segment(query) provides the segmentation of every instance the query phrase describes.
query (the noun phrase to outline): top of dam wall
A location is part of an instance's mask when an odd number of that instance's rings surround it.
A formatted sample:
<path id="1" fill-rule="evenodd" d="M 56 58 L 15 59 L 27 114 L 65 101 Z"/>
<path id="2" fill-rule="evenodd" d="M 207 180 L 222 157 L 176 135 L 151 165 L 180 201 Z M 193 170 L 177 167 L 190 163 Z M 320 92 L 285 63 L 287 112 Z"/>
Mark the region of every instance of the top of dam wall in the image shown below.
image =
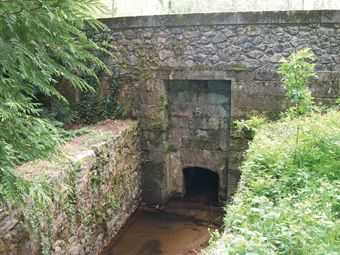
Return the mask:
<path id="1" fill-rule="evenodd" d="M 212 13 L 177 14 L 167 15 L 139 16 L 110 18 L 100 19 L 100 21 L 106 24 L 109 28 L 116 29 L 147 27 L 159 27 L 166 26 L 176 27 L 202 25 L 229 25 L 252 24 L 300 24 L 321 23 L 340 24 L 340 10 L 312 10 L 306 11 L 300 10 L 302 11 L 274 11 L 252 12 L 234 12 Z"/>

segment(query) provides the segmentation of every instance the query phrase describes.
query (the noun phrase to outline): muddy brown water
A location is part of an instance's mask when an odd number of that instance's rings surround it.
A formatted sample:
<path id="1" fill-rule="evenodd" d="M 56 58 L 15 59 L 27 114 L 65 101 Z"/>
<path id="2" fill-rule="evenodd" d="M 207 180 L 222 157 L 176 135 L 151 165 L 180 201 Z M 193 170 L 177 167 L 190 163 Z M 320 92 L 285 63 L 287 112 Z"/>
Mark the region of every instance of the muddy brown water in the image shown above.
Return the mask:
<path id="1" fill-rule="evenodd" d="M 186 203 L 178 201 L 171 201 L 164 210 L 157 210 L 145 206 L 141 206 L 136 213 L 128 221 L 122 229 L 113 240 L 107 250 L 103 251 L 100 255 L 161 255 L 196 254 L 204 254 L 201 250 L 209 245 L 210 234 L 208 230 L 218 229 L 222 223 L 222 211 L 220 207 L 216 206 L 192 203 Z"/>
<path id="2" fill-rule="evenodd" d="M 183 200 L 173 200 L 168 203 L 166 207 L 161 209 L 151 208 L 144 205 L 140 206 L 135 214 L 129 219 L 125 225 L 112 241 L 107 250 L 103 251 L 100 255 L 156 255 L 203 254 L 202 249 L 208 247 L 210 236 L 209 230 L 213 231 L 220 228 L 223 223 L 223 211 L 219 205 L 217 197 L 218 193 L 218 179 L 210 181 L 211 175 L 207 172 L 202 171 L 201 174 L 194 174 L 188 177 L 193 179 Z"/>

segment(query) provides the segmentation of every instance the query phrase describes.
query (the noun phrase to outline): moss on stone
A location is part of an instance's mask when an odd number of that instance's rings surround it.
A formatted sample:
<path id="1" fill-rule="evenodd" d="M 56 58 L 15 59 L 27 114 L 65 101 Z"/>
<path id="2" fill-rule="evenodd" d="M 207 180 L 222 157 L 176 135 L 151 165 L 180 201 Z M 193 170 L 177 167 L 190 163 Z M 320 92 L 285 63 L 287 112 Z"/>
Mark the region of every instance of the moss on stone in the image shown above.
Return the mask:
<path id="1" fill-rule="evenodd" d="M 172 41 L 171 44 L 172 47 L 174 51 L 174 55 L 177 59 L 180 55 L 181 57 L 184 53 L 184 50 L 182 46 L 180 41 L 176 39 Z"/>
<path id="2" fill-rule="evenodd" d="M 228 71 L 247 71 L 251 69 L 249 68 L 247 68 L 243 63 L 239 62 L 237 63 L 234 64 L 234 65 L 224 68 Z"/>
<path id="3" fill-rule="evenodd" d="M 177 148 L 172 145 L 168 146 L 170 147 L 167 147 L 164 153 L 167 154 L 171 152 L 177 152 Z"/>
<path id="4" fill-rule="evenodd" d="M 159 120 L 154 120 L 150 122 L 149 122 L 147 126 L 148 129 L 161 129 L 162 127 L 162 122 Z M 152 117 L 155 118 L 159 118 L 157 117 Z"/>
<path id="5" fill-rule="evenodd" d="M 187 23 L 186 16 L 182 14 L 177 14 L 175 15 L 168 15 L 167 18 L 168 18 L 167 23 L 169 26 L 183 26 L 187 25 Z"/>
<path id="6" fill-rule="evenodd" d="M 195 139 L 193 140 L 196 141 L 211 141 L 212 139 L 210 137 L 206 136 L 200 136 Z"/>
<path id="7" fill-rule="evenodd" d="M 160 69 L 160 67 L 158 66 L 152 66 L 151 65 L 150 70 L 155 71 Z"/>

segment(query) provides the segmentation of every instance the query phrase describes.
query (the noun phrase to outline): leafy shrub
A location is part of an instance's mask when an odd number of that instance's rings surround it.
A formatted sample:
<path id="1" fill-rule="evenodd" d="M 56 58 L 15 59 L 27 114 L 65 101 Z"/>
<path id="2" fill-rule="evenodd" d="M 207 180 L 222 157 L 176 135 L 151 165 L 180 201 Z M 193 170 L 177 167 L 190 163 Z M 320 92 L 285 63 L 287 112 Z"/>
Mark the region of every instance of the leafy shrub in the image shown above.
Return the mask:
<path id="1" fill-rule="evenodd" d="M 309 48 L 293 54 L 289 60 L 282 59 L 279 73 L 283 73 L 283 84 L 287 89 L 286 97 L 291 99 L 296 104 L 285 112 L 284 118 L 277 122 L 264 125 L 262 119 L 255 117 L 250 120 L 236 123 L 238 127 L 252 130 L 256 134 L 247 151 L 246 157 L 242 167 L 242 178 L 233 201 L 230 205 L 226 205 L 225 228 L 223 233 L 214 232 L 211 241 L 211 247 L 206 253 L 211 254 L 243 254 L 247 255 L 264 254 L 339 254 L 340 248 L 340 194 L 340 113 L 332 109 L 325 115 L 313 112 L 320 112 L 320 108 L 315 106 L 310 92 L 305 86 L 308 76 L 314 76 L 314 65 L 307 63 L 305 59 L 311 59 L 311 54 L 308 54 Z"/>
<path id="2" fill-rule="evenodd" d="M 315 113 L 303 118 L 290 119 L 289 117 L 278 122 L 264 125 L 257 133 L 247 152 L 246 158 L 242 168 L 242 175 L 238 190 L 231 204 L 226 206 L 225 229 L 223 233 L 214 233 L 211 240 L 211 248 L 206 254 L 339 254 L 340 248 L 340 223 L 339 219 L 340 207 L 340 113 L 336 111 L 331 111 L 324 115 Z M 296 126 L 300 126 L 299 143 L 296 143 Z"/>

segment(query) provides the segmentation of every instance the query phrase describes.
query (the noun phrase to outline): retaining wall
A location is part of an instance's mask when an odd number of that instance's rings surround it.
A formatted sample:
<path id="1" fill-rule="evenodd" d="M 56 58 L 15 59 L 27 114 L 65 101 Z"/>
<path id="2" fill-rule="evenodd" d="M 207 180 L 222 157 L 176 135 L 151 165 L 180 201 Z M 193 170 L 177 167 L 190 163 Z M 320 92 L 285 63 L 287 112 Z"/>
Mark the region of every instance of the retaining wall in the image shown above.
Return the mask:
<path id="1" fill-rule="evenodd" d="M 138 122 L 134 122 L 114 136 L 94 145 L 90 149 L 73 151 L 68 156 L 68 161 L 44 165 L 36 165 L 44 167 L 41 171 L 45 178 L 50 178 L 59 183 L 64 196 L 64 201 L 54 201 L 54 205 L 50 209 L 52 216 L 52 222 L 37 229 L 37 233 L 25 226 L 21 221 L 25 223 L 24 210 L 15 209 L 14 213 L 10 214 L 2 208 L 0 212 L 0 253 L 14 255 L 41 254 L 42 250 L 41 242 L 51 242 L 51 249 L 46 253 L 58 255 L 64 254 L 70 255 L 97 254 L 105 247 L 124 224 L 129 217 L 138 207 L 141 197 L 140 144 L 139 127 Z"/>

